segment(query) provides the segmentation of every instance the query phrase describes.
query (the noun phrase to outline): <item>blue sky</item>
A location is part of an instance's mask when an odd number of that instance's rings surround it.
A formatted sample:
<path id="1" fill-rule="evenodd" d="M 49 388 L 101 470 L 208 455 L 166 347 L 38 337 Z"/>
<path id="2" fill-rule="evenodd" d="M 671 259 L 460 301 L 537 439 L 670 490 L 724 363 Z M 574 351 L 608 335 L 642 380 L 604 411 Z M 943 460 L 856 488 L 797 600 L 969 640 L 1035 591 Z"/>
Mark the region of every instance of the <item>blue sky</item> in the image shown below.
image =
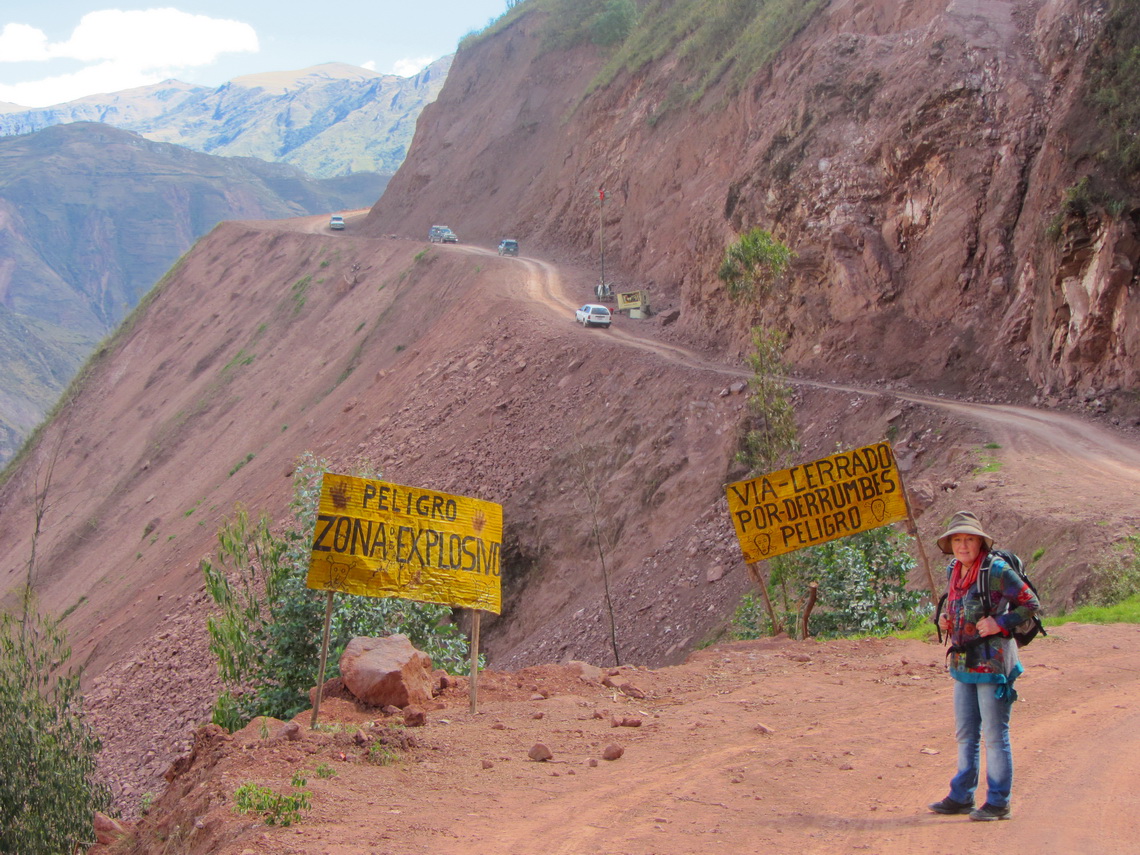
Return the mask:
<path id="1" fill-rule="evenodd" d="M 463 35 L 486 26 L 506 10 L 506 0 L 432 0 L 420 3 L 403 0 L 230 0 L 173 0 L 139 4 L 90 0 L 41 0 L 37 2 L 5 3 L 0 15 L 0 101 L 29 107 L 46 106 L 93 94 L 116 91 L 174 78 L 190 83 L 215 86 L 243 74 L 294 70 L 327 62 L 341 62 L 406 77 L 430 62 L 454 51 Z"/>

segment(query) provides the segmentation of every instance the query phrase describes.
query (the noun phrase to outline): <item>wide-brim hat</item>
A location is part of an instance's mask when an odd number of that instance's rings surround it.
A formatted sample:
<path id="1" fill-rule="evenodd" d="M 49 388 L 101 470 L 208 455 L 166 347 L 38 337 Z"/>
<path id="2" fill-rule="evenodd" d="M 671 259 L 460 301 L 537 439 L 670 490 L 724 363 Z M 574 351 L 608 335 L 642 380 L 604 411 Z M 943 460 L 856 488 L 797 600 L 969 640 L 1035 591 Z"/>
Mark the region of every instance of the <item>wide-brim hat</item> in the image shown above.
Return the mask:
<path id="1" fill-rule="evenodd" d="M 993 538 L 983 530 L 979 521 L 973 513 L 965 511 L 961 511 L 954 514 L 945 533 L 937 541 L 937 545 L 944 554 L 954 554 L 950 544 L 952 536 L 958 534 L 968 534 L 981 537 L 988 551 L 993 545 Z"/>

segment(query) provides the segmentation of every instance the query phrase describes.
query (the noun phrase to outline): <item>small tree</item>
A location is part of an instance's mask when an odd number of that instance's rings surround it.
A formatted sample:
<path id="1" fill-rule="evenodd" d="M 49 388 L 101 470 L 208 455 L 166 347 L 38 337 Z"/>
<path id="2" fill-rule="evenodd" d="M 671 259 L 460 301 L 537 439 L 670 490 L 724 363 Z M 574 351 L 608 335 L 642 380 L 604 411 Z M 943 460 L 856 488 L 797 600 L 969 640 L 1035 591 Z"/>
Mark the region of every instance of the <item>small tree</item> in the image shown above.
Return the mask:
<path id="1" fill-rule="evenodd" d="M 767 295 L 771 289 L 789 267 L 794 255 L 791 249 L 777 239 L 769 232 L 760 228 L 753 228 L 726 249 L 724 258 L 718 270 L 718 276 L 726 285 L 729 295 L 734 299 L 744 299 L 757 300 Z"/>
<path id="2" fill-rule="evenodd" d="M 750 394 L 748 399 L 749 421 L 738 459 L 749 467 L 750 474 L 760 474 L 782 468 L 790 464 L 792 457 L 799 448 L 798 436 L 790 387 L 787 381 L 787 368 L 782 357 L 786 344 L 786 336 L 778 330 L 767 330 L 757 327 L 752 330 L 753 349 L 747 359 L 753 373 L 749 381 Z"/>
<path id="3" fill-rule="evenodd" d="M 93 817 L 96 810 L 107 810 L 111 803 L 110 789 L 96 778 L 96 761 L 101 742 L 83 719 L 79 672 L 63 670 L 71 654 L 58 622 L 27 608 L 21 621 L 7 613 L 0 615 L 0 821 L 0 852 L 28 855 L 59 855 L 93 842 Z"/>

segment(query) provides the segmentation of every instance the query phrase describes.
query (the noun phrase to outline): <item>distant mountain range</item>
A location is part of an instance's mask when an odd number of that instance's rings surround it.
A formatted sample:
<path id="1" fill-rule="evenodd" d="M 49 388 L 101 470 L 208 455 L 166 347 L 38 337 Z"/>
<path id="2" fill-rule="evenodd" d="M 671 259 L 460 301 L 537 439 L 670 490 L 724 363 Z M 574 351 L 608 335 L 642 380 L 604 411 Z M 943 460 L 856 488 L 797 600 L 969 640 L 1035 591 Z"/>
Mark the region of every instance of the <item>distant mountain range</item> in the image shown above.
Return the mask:
<path id="1" fill-rule="evenodd" d="M 394 173 L 405 157 L 421 109 L 436 98 L 454 59 L 449 54 L 408 79 L 340 63 L 328 63 L 296 71 L 245 75 L 216 88 L 192 85 L 175 80 L 110 94 L 94 95 L 55 106 L 31 109 L 0 102 L 0 136 L 34 133 L 48 127 L 79 121 L 99 122 L 135 132 L 151 140 L 177 144 L 206 154 L 250 157 L 293 165 L 315 177 L 328 178 L 359 172 Z"/>
<path id="2" fill-rule="evenodd" d="M 389 178 L 372 172 L 318 181 L 294 167 L 246 157 L 214 157 L 101 124 L 83 122 L 50 127 L 31 134 L 0 138 L 0 464 L 8 459 L 49 409 L 101 339 L 111 332 L 192 243 L 222 220 L 284 218 L 371 206 L 380 196 Z"/>

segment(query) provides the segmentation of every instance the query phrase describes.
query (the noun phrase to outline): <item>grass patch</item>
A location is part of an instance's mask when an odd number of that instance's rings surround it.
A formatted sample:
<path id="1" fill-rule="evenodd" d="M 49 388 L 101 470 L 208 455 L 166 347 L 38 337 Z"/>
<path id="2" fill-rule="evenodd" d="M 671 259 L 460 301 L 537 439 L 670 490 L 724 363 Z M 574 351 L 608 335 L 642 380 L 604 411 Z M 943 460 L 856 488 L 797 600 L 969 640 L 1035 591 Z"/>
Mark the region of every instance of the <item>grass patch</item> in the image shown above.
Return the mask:
<path id="1" fill-rule="evenodd" d="M 753 75 L 772 61 L 780 51 L 811 19 L 826 4 L 824 0 L 692 0 L 685 2 L 670 0 L 650 0 L 642 6 L 637 20 L 610 60 L 590 85 L 590 91 L 605 87 L 621 74 L 633 75 L 669 55 L 676 55 L 680 61 L 676 75 L 677 103 L 696 103 L 715 85 L 723 83 L 729 95 L 737 94 Z M 563 5 L 574 5 L 578 0 L 563 0 Z M 563 26 L 563 21 L 559 20 L 554 26 Z"/>
<path id="2" fill-rule="evenodd" d="M 241 814 L 255 813 L 261 816 L 267 824 L 287 827 L 300 820 L 302 811 L 311 809 L 310 795 L 307 791 L 298 789 L 304 786 L 305 779 L 295 774 L 291 784 L 300 791 L 289 794 L 281 794 L 268 787 L 250 783 L 243 784 L 234 791 L 234 809 Z"/>
<path id="3" fill-rule="evenodd" d="M 1111 608 L 1136 598 L 1140 593 L 1140 534 L 1132 534 L 1114 544 L 1110 553 L 1105 560 L 1093 566 L 1091 582 L 1083 593 L 1081 605 Z"/>
<path id="4" fill-rule="evenodd" d="M 1065 614 L 1043 620 L 1046 626 L 1059 626 L 1070 622 L 1094 624 L 1127 623 L 1135 624 L 1140 622 L 1140 594 L 1136 594 L 1126 599 L 1110 606 L 1101 606 L 1089 605 L 1081 606 Z"/>
<path id="5" fill-rule="evenodd" d="M 221 373 L 222 377 L 227 379 L 233 370 L 238 367 L 242 367 L 250 365 L 255 359 L 255 354 L 247 353 L 243 348 L 222 368 Z"/>
<path id="6" fill-rule="evenodd" d="M 300 279 L 292 286 L 291 293 L 291 298 L 294 306 L 293 313 L 298 314 L 302 311 L 306 303 L 307 297 L 307 291 L 312 281 L 312 276 L 310 275 Z"/>
<path id="7" fill-rule="evenodd" d="M 229 475 L 231 477 L 243 467 L 247 463 L 253 460 L 255 456 L 253 453 L 248 453 L 244 459 L 240 461 L 230 470 Z"/>
<path id="8" fill-rule="evenodd" d="M 80 597 L 77 601 L 66 609 L 60 616 L 60 623 L 64 620 L 78 608 L 87 601 L 87 597 L 85 595 Z"/>
<path id="9" fill-rule="evenodd" d="M 973 469 L 973 474 L 980 474 L 998 472 L 1002 467 L 1002 462 L 996 454 L 986 452 L 990 450 L 1001 448 L 995 443 L 988 443 L 981 448 L 983 449 L 973 452 L 976 456 L 976 462 Z"/>

